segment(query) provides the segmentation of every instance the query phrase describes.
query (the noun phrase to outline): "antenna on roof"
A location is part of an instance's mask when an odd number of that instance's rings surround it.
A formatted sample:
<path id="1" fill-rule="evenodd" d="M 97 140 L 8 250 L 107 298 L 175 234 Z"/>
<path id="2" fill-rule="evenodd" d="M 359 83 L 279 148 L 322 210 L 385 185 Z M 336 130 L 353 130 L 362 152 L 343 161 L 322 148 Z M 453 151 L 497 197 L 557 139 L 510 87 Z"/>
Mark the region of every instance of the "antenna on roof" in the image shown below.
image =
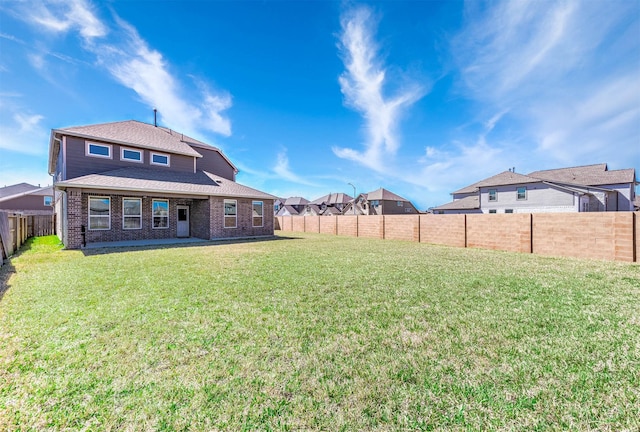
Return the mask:
<path id="1" fill-rule="evenodd" d="M 157 109 L 155 108 L 153 109 L 154 115 L 154 126 L 157 127 Z"/>

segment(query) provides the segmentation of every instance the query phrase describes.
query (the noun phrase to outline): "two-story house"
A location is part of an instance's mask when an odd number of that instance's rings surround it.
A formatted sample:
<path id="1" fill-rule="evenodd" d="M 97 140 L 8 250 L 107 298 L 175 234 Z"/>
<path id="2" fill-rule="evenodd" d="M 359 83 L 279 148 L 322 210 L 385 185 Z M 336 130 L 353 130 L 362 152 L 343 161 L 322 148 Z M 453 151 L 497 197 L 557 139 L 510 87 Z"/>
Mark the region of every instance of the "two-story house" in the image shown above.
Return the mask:
<path id="1" fill-rule="evenodd" d="M 592 165 L 537 171 L 524 175 L 511 170 L 503 172 L 465 187 L 452 193 L 454 201 L 431 209 L 437 214 L 476 213 L 519 213 L 564 212 L 629 211 L 634 211 L 635 187 L 635 169 L 608 170 L 607 164 Z"/>
<path id="2" fill-rule="evenodd" d="M 419 212 L 415 206 L 408 200 L 384 188 L 380 188 L 372 192 L 359 194 L 357 197 L 344 207 L 342 214 L 347 215 L 351 214 L 362 215 L 381 215 L 404 214 L 418 214 Z"/>
<path id="3" fill-rule="evenodd" d="M 353 198 L 347 194 L 343 193 L 329 193 L 310 202 L 306 205 L 301 215 L 306 216 L 312 216 L 323 215 L 327 216 L 334 215 L 340 215 L 346 204 L 350 202 Z"/>
<path id="4" fill-rule="evenodd" d="M 32 215 L 53 215 L 53 186 L 42 187 L 33 185 L 26 183 L 18 183 L 20 184 L 11 185 L 0 188 L 0 211 L 13 212 Z"/>
<path id="5" fill-rule="evenodd" d="M 119 122 L 53 129 L 50 136 L 49 173 L 54 177 L 55 207 L 58 223 L 57 232 L 66 247 L 72 249 L 80 248 L 88 243 L 95 242 L 193 237 L 209 240 L 245 237 L 273 236 L 273 204 L 275 197 L 235 182 L 237 169 L 219 149 L 170 129 L 136 121 Z"/>
<path id="6" fill-rule="evenodd" d="M 295 216 L 299 215 L 304 211 L 305 207 L 309 202 L 306 198 L 295 196 L 294 197 L 290 197 L 283 201 L 276 212 L 276 216 Z"/>

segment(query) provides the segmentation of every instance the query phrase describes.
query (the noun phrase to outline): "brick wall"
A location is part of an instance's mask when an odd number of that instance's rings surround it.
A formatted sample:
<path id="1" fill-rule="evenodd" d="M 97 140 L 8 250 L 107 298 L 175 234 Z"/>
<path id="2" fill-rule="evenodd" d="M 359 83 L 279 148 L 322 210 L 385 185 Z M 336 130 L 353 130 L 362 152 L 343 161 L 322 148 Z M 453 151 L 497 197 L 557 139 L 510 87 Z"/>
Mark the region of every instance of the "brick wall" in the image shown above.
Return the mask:
<path id="1" fill-rule="evenodd" d="M 224 228 L 224 198 L 220 197 L 210 197 L 210 221 L 211 239 L 220 239 L 269 236 L 273 234 L 274 221 L 273 220 L 273 201 L 263 201 L 263 221 L 262 226 L 257 227 L 253 227 L 252 199 L 236 199 L 237 203 L 237 219 L 235 228 Z"/>
<path id="2" fill-rule="evenodd" d="M 541 255 L 566 256 L 606 260 L 633 261 L 634 236 L 633 229 L 633 212 L 604 212 L 601 213 L 545 214 L 534 214 L 533 219 L 533 252 Z"/>
<path id="3" fill-rule="evenodd" d="M 295 232 L 304 232 L 305 230 L 305 222 L 306 218 L 304 217 L 295 217 L 297 218 L 292 218 L 292 230 Z"/>
<path id="4" fill-rule="evenodd" d="M 384 215 L 384 239 L 412 241 L 418 242 L 420 238 L 420 215 Z"/>
<path id="5" fill-rule="evenodd" d="M 380 215 L 374 215 L 370 216 L 358 216 L 358 237 L 374 238 L 383 239 L 384 237 L 384 216 Z"/>
<path id="6" fill-rule="evenodd" d="M 356 235 L 360 237 L 416 241 L 462 247 L 473 247 L 557 256 L 566 256 L 604 260 L 633 261 L 640 262 L 640 212 L 588 213 L 492 214 L 444 215 L 411 215 L 306 217 L 306 231 L 337 235 Z M 291 226 L 292 220 L 301 216 L 285 216 L 280 225 L 284 227 Z M 313 221 L 318 220 L 318 229 Z"/>
<path id="7" fill-rule="evenodd" d="M 453 214 L 451 215 L 424 215 L 420 217 L 420 242 L 443 245 L 458 247 L 466 247 L 466 215 L 462 214 Z"/>
<path id="8" fill-rule="evenodd" d="M 320 233 L 337 235 L 337 216 L 322 216 L 319 221 L 320 223 Z"/>
<path id="9" fill-rule="evenodd" d="M 486 215 L 474 214 L 466 215 L 467 247 L 472 247 L 530 253 L 531 251 L 531 214 L 490 214 Z"/>
<path id="10" fill-rule="evenodd" d="M 336 216 L 337 220 L 337 235 L 347 236 L 358 237 L 358 216 L 354 215 L 346 215 L 344 216 Z"/>
<path id="11" fill-rule="evenodd" d="M 320 231 L 320 216 L 305 216 L 305 231 L 308 232 L 312 232 L 319 233 Z"/>

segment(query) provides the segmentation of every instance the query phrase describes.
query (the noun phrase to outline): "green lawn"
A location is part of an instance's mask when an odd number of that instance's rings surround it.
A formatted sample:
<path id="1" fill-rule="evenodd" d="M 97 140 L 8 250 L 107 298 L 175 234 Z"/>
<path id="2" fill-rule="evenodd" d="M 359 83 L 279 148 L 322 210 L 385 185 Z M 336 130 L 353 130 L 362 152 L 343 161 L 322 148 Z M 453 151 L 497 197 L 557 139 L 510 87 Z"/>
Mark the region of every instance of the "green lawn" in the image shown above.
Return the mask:
<path id="1" fill-rule="evenodd" d="M 112 249 L 92 254 L 61 250 L 54 236 L 28 241 L 25 251 L 0 268 L 3 295 L 0 301 L 0 430 L 547 430 L 640 430 L 640 265 L 551 258 L 502 252 L 441 247 L 405 242 L 371 240 L 298 233 L 277 240 L 132 250 Z"/>

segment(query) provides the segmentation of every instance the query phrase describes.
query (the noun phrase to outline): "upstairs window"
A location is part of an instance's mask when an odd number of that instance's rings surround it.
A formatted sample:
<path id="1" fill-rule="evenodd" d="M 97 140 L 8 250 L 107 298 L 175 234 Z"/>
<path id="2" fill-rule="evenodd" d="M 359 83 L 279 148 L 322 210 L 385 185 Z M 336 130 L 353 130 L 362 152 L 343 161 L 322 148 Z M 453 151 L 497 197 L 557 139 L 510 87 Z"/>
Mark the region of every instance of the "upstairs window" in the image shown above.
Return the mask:
<path id="1" fill-rule="evenodd" d="M 403 207 L 403 201 L 398 201 L 396 202 L 398 207 Z"/>
<path id="2" fill-rule="evenodd" d="M 517 190 L 517 200 L 526 200 L 526 187 L 518 187 Z"/>
<path id="3" fill-rule="evenodd" d="M 224 200 L 224 228 L 237 228 L 237 200 Z"/>
<path id="4" fill-rule="evenodd" d="M 89 197 L 89 220 L 88 222 L 89 230 L 110 230 L 110 197 Z"/>
<path id="5" fill-rule="evenodd" d="M 489 201 L 497 201 L 497 190 L 495 189 L 489 189 L 488 193 L 489 199 Z"/>
<path id="6" fill-rule="evenodd" d="M 170 155 L 166 154 L 156 153 L 151 152 L 151 159 L 150 163 L 154 165 L 170 166 Z"/>
<path id="7" fill-rule="evenodd" d="M 44 196 L 44 205 L 47 206 L 51 206 L 53 203 L 53 198 L 54 197 L 46 195 L 48 196 Z"/>
<path id="8" fill-rule="evenodd" d="M 111 145 L 105 144 L 101 144 L 90 142 L 86 142 L 86 155 L 88 156 L 106 158 L 112 159 L 112 152 L 111 154 L 112 149 Z"/>
<path id="9" fill-rule="evenodd" d="M 142 151 L 123 147 L 122 149 L 121 147 L 121 160 L 129 161 L 134 162 L 141 163 L 143 162 L 142 155 Z"/>
<path id="10" fill-rule="evenodd" d="M 168 200 L 161 200 L 153 199 L 152 202 L 153 226 L 154 229 L 165 229 L 169 228 L 169 205 Z"/>
<path id="11" fill-rule="evenodd" d="M 252 205 L 252 209 L 253 227 L 262 227 L 263 225 L 263 202 L 261 201 L 253 201 Z"/>
<path id="12" fill-rule="evenodd" d="M 379 205 L 379 200 L 372 200 L 371 203 L 372 207 L 378 207 Z"/>

